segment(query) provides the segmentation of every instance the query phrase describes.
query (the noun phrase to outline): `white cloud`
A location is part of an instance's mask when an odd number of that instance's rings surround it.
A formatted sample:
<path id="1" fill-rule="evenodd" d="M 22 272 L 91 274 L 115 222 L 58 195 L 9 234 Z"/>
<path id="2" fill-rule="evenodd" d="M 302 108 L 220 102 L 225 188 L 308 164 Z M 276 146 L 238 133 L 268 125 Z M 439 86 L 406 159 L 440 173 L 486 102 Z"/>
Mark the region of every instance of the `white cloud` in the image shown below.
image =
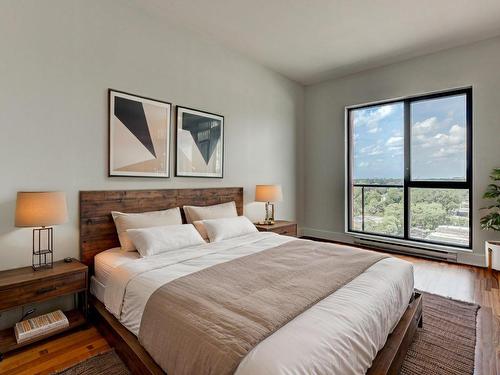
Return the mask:
<path id="1" fill-rule="evenodd" d="M 446 148 L 442 147 L 440 148 L 432 154 L 432 157 L 439 158 L 443 158 L 451 156 L 454 156 L 462 151 L 463 153 L 463 148 L 462 150 L 458 149 L 455 147 L 450 147 Z"/>
<path id="2" fill-rule="evenodd" d="M 429 133 L 431 131 L 435 130 L 438 126 L 439 125 L 438 121 L 436 117 L 430 117 L 432 118 L 428 118 L 421 122 L 416 122 L 412 127 L 412 136 L 421 135 Z"/>
<path id="3" fill-rule="evenodd" d="M 465 139 L 466 134 L 465 133 L 465 128 L 460 126 L 456 124 L 451 127 L 449 132 L 450 140 L 453 144 L 456 144 L 463 143 Z"/>
<path id="4" fill-rule="evenodd" d="M 433 137 L 439 145 L 449 146 L 452 145 L 463 145 L 465 138 L 465 128 L 461 127 L 457 125 L 453 125 L 450 129 L 448 134 L 439 133 Z"/>
<path id="5" fill-rule="evenodd" d="M 377 133 L 380 129 L 379 127 L 375 127 L 370 129 L 367 131 L 370 133 Z"/>
<path id="6" fill-rule="evenodd" d="M 465 131 L 465 127 L 455 124 L 449 128 L 447 132 L 440 132 L 434 135 L 425 133 L 412 137 L 413 152 L 419 153 L 421 151 L 435 158 L 441 158 L 456 157 L 465 153 L 465 139 L 466 135 Z"/>
<path id="7" fill-rule="evenodd" d="M 360 149 L 360 153 L 370 155 L 368 156 L 373 156 L 382 154 L 384 152 L 383 148 L 379 145 L 371 145 Z"/>
<path id="8" fill-rule="evenodd" d="M 365 109 L 357 110 L 354 117 L 356 126 L 366 126 L 370 128 L 378 128 L 378 122 L 385 118 L 394 112 L 397 104 L 381 105 L 376 110 L 370 109 Z"/>
<path id="9" fill-rule="evenodd" d="M 383 118 L 387 116 L 393 112 L 394 110 L 394 106 L 392 105 L 382 105 L 384 106 L 380 106 L 376 111 L 376 114 L 381 118 Z"/>
<path id="10" fill-rule="evenodd" d="M 386 145 L 387 146 L 395 147 L 398 146 L 402 146 L 403 144 L 403 137 L 391 137 L 387 140 Z"/>
<path id="11" fill-rule="evenodd" d="M 367 162 L 361 162 L 357 165 L 362 168 L 363 167 L 365 167 L 369 166 L 369 163 Z"/>

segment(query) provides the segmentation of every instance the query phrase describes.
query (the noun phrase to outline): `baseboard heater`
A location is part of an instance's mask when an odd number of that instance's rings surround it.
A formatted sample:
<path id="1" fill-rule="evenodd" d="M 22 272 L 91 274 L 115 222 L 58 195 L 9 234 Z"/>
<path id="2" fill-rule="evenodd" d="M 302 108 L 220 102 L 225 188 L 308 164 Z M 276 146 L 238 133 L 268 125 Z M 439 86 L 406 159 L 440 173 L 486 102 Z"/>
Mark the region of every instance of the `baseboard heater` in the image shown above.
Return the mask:
<path id="1" fill-rule="evenodd" d="M 360 245 L 370 247 L 379 250 L 394 253 L 413 256 L 417 255 L 421 257 L 437 260 L 442 260 L 450 262 L 457 262 L 457 254 L 453 252 L 442 251 L 438 250 L 430 250 L 422 248 L 415 246 L 410 246 L 397 244 L 381 241 L 369 239 L 355 238 L 354 243 Z"/>

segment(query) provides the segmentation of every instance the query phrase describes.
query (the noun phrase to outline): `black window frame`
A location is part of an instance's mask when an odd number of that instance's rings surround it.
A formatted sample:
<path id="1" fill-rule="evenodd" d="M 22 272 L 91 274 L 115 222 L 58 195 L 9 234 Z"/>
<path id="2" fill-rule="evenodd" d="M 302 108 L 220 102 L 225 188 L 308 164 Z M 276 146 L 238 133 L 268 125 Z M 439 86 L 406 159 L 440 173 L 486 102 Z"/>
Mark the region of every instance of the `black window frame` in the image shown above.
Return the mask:
<path id="1" fill-rule="evenodd" d="M 472 164 L 473 140 L 472 136 L 473 116 L 472 87 L 468 87 L 420 95 L 346 107 L 346 120 L 347 150 L 346 155 L 347 181 L 347 232 L 354 235 L 373 236 L 384 239 L 392 239 L 417 244 L 426 244 L 441 247 L 471 250 L 473 245 L 473 185 Z M 411 104 L 415 102 L 458 95 L 465 95 L 466 99 L 466 172 L 465 181 L 439 181 L 411 180 Z M 384 105 L 401 102 L 404 106 L 404 174 L 403 185 L 393 184 L 384 185 L 370 184 L 354 184 L 352 177 L 353 162 L 352 145 L 353 139 L 352 130 L 351 111 Z M 467 189 L 469 193 L 469 245 L 456 244 L 418 239 L 410 237 L 410 190 L 413 188 L 456 189 Z M 393 235 L 369 232 L 353 229 L 353 193 L 354 187 L 360 187 L 377 188 L 403 188 L 404 222 L 404 233 L 402 237 Z M 362 212 L 364 217 L 364 203 L 362 198 Z"/>

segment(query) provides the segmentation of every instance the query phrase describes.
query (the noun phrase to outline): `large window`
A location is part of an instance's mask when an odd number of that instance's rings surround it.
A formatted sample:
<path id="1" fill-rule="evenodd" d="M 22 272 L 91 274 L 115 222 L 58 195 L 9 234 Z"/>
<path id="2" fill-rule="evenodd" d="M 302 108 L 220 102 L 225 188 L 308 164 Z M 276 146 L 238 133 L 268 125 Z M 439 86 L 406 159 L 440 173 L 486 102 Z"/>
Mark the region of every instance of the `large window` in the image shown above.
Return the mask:
<path id="1" fill-rule="evenodd" d="M 349 107 L 347 111 L 348 138 L 348 231 L 365 234 L 443 245 L 471 248 L 472 142 L 472 89 L 462 89 L 450 92 L 428 95 L 363 106 Z"/>

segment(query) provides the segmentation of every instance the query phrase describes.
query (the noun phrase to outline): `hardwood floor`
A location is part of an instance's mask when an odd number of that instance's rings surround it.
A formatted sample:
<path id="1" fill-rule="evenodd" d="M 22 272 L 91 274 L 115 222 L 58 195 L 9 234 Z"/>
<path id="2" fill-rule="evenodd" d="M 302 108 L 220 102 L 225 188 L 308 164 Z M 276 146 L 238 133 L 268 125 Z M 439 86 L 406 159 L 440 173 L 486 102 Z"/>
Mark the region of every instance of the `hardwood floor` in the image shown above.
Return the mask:
<path id="1" fill-rule="evenodd" d="M 498 273 L 490 275 L 486 269 L 463 265 L 459 265 L 406 256 L 396 256 L 414 263 L 415 269 L 415 287 L 421 290 L 457 299 L 480 304 L 483 308 L 479 310 L 478 328 L 478 343 L 476 351 L 476 375 L 493 375 L 500 374 L 500 294 Z M 110 349 L 109 345 L 94 327 L 89 327 L 28 348 L 18 352 L 7 354 L 3 362 L 0 362 L 0 374 L 4 375 L 19 374 L 48 374 L 54 371 L 61 370 L 92 356 Z"/>
<path id="2" fill-rule="evenodd" d="M 0 374 L 5 375 L 21 374 L 23 375 L 50 374 L 62 370 L 93 356 L 107 351 L 111 349 L 106 341 L 95 327 L 90 327 L 79 330 L 33 345 L 19 351 L 7 353 L 4 360 L 0 364 Z"/>

